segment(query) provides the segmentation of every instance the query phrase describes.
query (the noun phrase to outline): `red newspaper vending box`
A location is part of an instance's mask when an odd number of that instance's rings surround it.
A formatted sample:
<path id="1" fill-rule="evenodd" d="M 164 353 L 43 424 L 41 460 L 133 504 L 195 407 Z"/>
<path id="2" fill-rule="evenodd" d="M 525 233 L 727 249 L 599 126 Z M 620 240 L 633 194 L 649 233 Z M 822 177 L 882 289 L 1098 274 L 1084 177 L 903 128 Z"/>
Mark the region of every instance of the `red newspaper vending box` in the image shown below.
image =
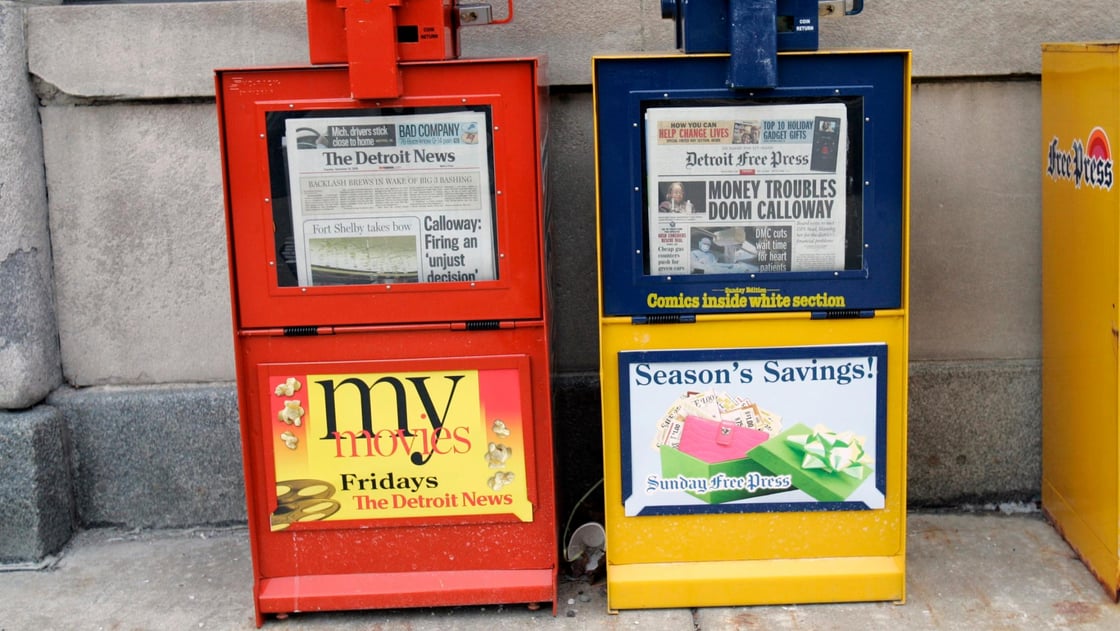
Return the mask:
<path id="1" fill-rule="evenodd" d="M 449 60 L 401 62 L 399 95 L 355 98 L 350 65 L 218 70 L 217 97 L 224 170 L 239 399 L 257 624 L 268 614 L 325 610 L 551 602 L 555 613 L 557 548 L 553 481 L 548 307 L 546 289 L 542 163 L 546 122 L 539 63 L 536 59 Z"/>

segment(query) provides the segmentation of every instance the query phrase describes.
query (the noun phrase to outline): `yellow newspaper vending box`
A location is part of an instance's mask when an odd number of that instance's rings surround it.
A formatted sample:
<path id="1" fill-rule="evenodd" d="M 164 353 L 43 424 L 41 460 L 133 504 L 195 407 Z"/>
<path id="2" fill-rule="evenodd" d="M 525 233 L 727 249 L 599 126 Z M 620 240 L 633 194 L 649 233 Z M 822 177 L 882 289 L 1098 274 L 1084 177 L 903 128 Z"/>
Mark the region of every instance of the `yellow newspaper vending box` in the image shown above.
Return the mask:
<path id="1" fill-rule="evenodd" d="M 908 191 L 910 55 L 908 51 L 817 51 L 817 18 L 824 4 L 800 0 L 662 1 L 662 16 L 675 18 L 679 53 L 599 57 L 593 60 L 597 157 L 600 303 L 600 369 L 602 388 L 608 607 L 618 609 L 885 600 L 902 601 L 905 592 L 906 408 L 908 349 Z"/>
<path id="2" fill-rule="evenodd" d="M 904 599 L 905 582 L 908 156 L 910 56 L 907 51 L 787 52 L 777 56 L 776 87 L 730 88 L 729 54 L 678 54 L 596 57 L 593 64 L 597 145 L 600 299 L 600 365 L 602 389 L 608 607 L 623 609 Z"/>
<path id="3" fill-rule="evenodd" d="M 1111 140 L 1120 137 L 1120 43 L 1056 43 L 1042 45 L 1042 146 L 1043 374 L 1042 498 L 1044 511 L 1114 600 L 1120 588 L 1120 435 L 1118 431 L 1118 339 L 1120 335 L 1120 192 L 1116 185 Z"/>

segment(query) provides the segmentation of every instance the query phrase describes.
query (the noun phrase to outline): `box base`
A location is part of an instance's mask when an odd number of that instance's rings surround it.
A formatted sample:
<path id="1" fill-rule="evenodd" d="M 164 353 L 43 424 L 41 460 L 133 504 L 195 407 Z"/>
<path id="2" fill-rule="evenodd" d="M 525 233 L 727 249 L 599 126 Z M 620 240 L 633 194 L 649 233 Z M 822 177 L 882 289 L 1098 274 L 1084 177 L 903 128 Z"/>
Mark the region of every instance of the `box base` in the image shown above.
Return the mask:
<path id="1" fill-rule="evenodd" d="M 611 610 L 846 602 L 885 601 L 903 601 L 905 596 L 905 558 L 901 556 L 794 559 L 607 565 L 608 606 Z"/>
<path id="2" fill-rule="evenodd" d="M 258 596 L 258 627 L 261 613 L 282 614 L 299 612 L 479 605 L 551 602 L 555 616 L 557 597 L 557 572 L 555 568 L 541 569 L 404 572 L 314 575 L 267 578 L 260 581 Z"/>
<path id="3" fill-rule="evenodd" d="M 1097 580 L 1111 599 L 1115 602 L 1120 602 L 1120 556 L 1115 545 L 1110 546 L 1098 536 L 1098 532 L 1086 520 L 1086 516 L 1075 510 L 1065 496 L 1048 480 L 1044 478 L 1042 486 L 1042 510 L 1047 519 L 1071 548 L 1089 571 Z"/>

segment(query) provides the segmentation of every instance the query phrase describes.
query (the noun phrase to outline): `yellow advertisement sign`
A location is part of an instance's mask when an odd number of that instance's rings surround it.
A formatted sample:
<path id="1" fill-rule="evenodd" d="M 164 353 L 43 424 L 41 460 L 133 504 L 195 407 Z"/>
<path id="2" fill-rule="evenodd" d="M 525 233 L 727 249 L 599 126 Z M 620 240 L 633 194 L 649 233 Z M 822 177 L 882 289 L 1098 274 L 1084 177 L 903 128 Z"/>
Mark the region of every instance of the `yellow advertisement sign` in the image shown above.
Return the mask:
<path id="1" fill-rule="evenodd" d="M 525 427 L 521 397 L 521 371 L 516 368 L 474 369 L 413 372 L 295 374 L 281 371 L 285 366 L 266 367 L 268 422 L 266 436 L 274 459 L 275 507 L 270 517 L 272 531 L 296 528 L 342 526 L 336 522 L 460 516 L 511 515 L 522 521 L 533 521 L 526 476 Z"/>

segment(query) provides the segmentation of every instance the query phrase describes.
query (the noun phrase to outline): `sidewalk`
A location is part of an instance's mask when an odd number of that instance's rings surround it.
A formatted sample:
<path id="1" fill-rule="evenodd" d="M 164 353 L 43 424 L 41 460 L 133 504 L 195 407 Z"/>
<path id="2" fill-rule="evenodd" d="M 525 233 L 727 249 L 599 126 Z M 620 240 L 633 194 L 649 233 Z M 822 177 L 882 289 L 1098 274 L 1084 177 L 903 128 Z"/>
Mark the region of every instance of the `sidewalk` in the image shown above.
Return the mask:
<path id="1" fill-rule="evenodd" d="M 868 630 L 883 629 L 1120 629 L 1120 610 L 1040 514 L 961 513 L 912 513 L 909 517 L 907 604 L 877 603 L 624 611 L 607 613 L 604 585 L 562 581 L 558 616 L 553 617 L 547 606 L 533 612 L 525 606 L 485 607 L 294 614 L 283 620 L 268 618 L 263 629 L 279 631 L 327 630 L 518 630 L 528 628 L 564 630 L 631 629 L 696 631 L 743 629 Z M 227 630 L 255 628 L 249 584 L 251 573 L 246 529 L 133 533 L 103 530 L 82 532 L 47 569 L 0 571 L 0 631 L 81 630 Z"/>

